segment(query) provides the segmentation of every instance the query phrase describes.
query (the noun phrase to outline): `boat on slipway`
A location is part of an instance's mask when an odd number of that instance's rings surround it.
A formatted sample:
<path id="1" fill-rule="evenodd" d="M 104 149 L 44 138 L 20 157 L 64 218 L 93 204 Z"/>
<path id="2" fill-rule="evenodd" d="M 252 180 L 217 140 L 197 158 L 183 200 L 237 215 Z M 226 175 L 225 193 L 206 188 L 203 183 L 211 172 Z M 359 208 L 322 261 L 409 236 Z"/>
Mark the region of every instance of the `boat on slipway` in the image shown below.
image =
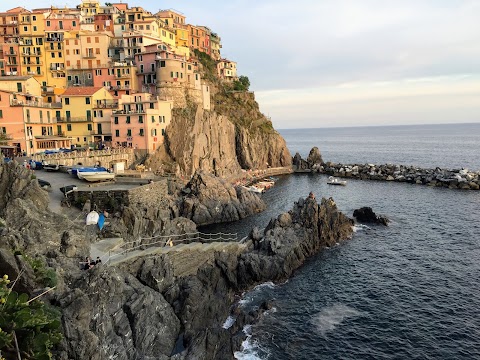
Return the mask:
<path id="1" fill-rule="evenodd" d="M 107 171 L 98 171 L 94 172 L 82 172 L 84 173 L 79 172 L 78 175 L 79 178 L 85 180 L 89 182 L 94 182 L 105 181 L 114 180 L 115 176 L 115 174 Z"/>
<path id="2" fill-rule="evenodd" d="M 348 183 L 344 180 L 339 180 L 339 179 L 332 176 L 331 175 L 328 179 L 327 184 L 332 185 L 337 185 L 344 186 Z"/>
<path id="3" fill-rule="evenodd" d="M 108 171 L 106 168 L 102 167 L 95 167 L 77 166 L 73 166 L 67 170 L 68 173 L 74 177 L 78 177 L 78 172 L 79 170 L 83 172 L 89 172 L 104 171 Z"/>

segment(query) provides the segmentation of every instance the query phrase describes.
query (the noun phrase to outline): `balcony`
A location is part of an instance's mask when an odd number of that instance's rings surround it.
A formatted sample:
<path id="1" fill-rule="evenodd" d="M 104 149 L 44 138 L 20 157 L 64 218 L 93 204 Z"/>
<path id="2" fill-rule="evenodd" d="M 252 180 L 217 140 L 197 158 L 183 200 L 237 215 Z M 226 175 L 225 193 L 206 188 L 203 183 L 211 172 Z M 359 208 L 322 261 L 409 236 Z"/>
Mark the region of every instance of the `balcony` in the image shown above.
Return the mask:
<path id="1" fill-rule="evenodd" d="M 89 58 L 94 58 L 96 57 L 95 54 L 91 53 L 88 53 L 86 54 L 81 57 L 86 58 L 88 59 Z"/>
<path id="2" fill-rule="evenodd" d="M 64 118 L 66 122 L 91 122 L 92 120 L 92 118 L 82 117 L 67 117 L 65 118 Z"/>
<path id="3" fill-rule="evenodd" d="M 65 68 L 63 64 L 59 65 L 55 65 L 51 64 L 50 69 L 52 71 L 65 71 Z"/>
<path id="4" fill-rule="evenodd" d="M 54 87 L 52 86 L 42 86 L 42 95 L 54 95 Z"/>
<path id="5" fill-rule="evenodd" d="M 61 47 L 56 47 L 58 48 L 53 47 L 49 46 L 51 47 L 46 47 L 46 51 L 61 51 L 64 49 Z"/>
<path id="6" fill-rule="evenodd" d="M 92 107 L 95 109 L 114 109 L 118 108 L 118 102 L 116 101 L 102 101 L 104 102 L 99 102 L 93 105 Z"/>
<path id="7" fill-rule="evenodd" d="M 131 88 L 131 87 L 126 85 L 124 86 L 112 86 L 111 85 L 110 90 L 130 90 Z"/>
<path id="8" fill-rule="evenodd" d="M 15 56 L 19 53 L 18 52 L 14 50 L 10 50 L 6 52 L 5 55 L 8 56 Z"/>
<path id="9" fill-rule="evenodd" d="M 121 109 L 123 110 L 115 110 L 114 109 L 113 114 L 120 115 L 124 115 L 141 114 L 146 114 L 146 109 L 141 109 L 125 110 Z"/>
<path id="10" fill-rule="evenodd" d="M 13 100 L 10 101 L 10 106 L 15 107 L 20 107 L 25 106 L 30 107 L 51 108 L 61 108 L 63 104 L 59 103 L 45 103 L 36 101 L 11 99 Z"/>
<path id="11" fill-rule="evenodd" d="M 120 74 L 116 73 L 115 76 L 115 78 L 130 78 L 131 76 L 131 74 Z"/>
<path id="12" fill-rule="evenodd" d="M 47 42 L 62 42 L 63 40 L 63 38 L 48 37 L 44 40 Z"/>

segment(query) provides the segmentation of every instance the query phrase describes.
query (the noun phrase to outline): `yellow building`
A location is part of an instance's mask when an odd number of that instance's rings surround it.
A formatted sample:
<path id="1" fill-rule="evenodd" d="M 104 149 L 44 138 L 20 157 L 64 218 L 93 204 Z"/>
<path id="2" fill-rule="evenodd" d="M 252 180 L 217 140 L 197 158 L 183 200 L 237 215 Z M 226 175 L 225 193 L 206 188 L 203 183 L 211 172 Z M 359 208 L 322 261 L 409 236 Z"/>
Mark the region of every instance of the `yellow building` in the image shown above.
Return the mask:
<path id="1" fill-rule="evenodd" d="M 66 133 L 68 137 L 72 137 L 72 143 L 77 146 L 94 148 L 102 143 L 111 143 L 112 139 L 111 128 L 111 121 L 112 109 L 116 108 L 117 104 L 112 95 L 104 87 L 69 87 L 62 95 L 62 111 L 58 121 L 66 124 Z"/>
<path id="2" fill-rule="evenodd" d="M 45 20 L 47 13 L 24 11 L 19 14 L 18 34 L 19 32 L 19 48 L 21 68 L 21 76 L 29 76 L 33 75 L 39 82 L 46 85 L 47 78 L 45 58 L 44 39 L 45 41 Z"/>
<path id="3" fill-rule="evenodd" d="M 65 64 L 67 69 L 93 69 L 104 66 L 110 62 L 109 52 L 108 51 L 112 38 L 112 33 L 104 31 L 99 32 L 81 31 L 71 31 L 65 33 L 65 38 L 64 42 L 65 46 Z"/>
<path id="4" fill-rule="evenodd" d="M 14 76 L 2 77 L 0 84 L 0 90 L 11 92 L 16 92 L 25 94 L 29 94 L 35 96 L 40 96 L 42 92 L 41 86 L 37 79 L 30 75 L 31 76 Z"/>

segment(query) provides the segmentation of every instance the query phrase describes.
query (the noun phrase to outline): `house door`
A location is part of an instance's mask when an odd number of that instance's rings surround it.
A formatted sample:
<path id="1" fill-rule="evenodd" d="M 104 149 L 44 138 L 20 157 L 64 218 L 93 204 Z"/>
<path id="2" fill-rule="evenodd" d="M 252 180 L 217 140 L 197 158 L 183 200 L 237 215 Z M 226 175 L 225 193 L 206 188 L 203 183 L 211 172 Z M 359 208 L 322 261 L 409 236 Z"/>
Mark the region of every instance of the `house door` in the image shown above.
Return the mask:
<path id="1" fill-rule="evenodd" d="M 97 133 L 98 135 L 102 135 L 102 125 L 103 124 L 99 123 L 97 125 Z"/>

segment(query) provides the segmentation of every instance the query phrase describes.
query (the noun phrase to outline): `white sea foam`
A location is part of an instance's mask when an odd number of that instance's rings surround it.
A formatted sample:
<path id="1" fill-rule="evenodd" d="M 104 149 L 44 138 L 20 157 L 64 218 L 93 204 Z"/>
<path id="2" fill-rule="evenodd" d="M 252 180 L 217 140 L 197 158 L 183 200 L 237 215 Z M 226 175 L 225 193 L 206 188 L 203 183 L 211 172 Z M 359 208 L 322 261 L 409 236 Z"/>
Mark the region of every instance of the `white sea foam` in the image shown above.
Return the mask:
<path id="1" fill-rule="evenodd" d="M 353 230 L 354 232 L 366 230 L 371 228 L 366 225 L 362 224 L 358 224 L 353 226 Z"/>
<path id="2" fill-rule="evenodd" d="M 241 298 L 238 302 L 239 305 L 242 306 L 248 305 L 250 303 L 254 300 L 254 296 L 256 292 L 260 291 L 265 288 L 269 288 L 273 289 L 276 285 L 272 282 L 267 282 L 258 285 L 254 287 L 251 291 L 243 293 Z"/>
<path id="3" fill-rule="evenodd" d="M 260 358 L 258 353 L 259 347 L 257 342 L 251 340 L 252 335 L 251 334 L 251 325 L 246 325 L 242 331 L 248 336 L 242 343 L 241 350 L 234 353 L 235 359 L 242 360 L 263 360 Z"/>
<path id="4" fill-rule="evenodd" d="M 228 329 L 235 323 L 236 319 L 235 317 L 231 316 L 229 316 L 225 321 L 222 327 L 224 328 L 222 329 Z"/>
<path id="5" fill-rule="evenodd" d="M 327 332 L 332 331 L 346 319 L 356 317 L 361 315 L 361 313 L 354 309 L 343 304 L 335 304 L 324 308 L 317 314 L 311 320 L 321 335 L 325 336 Z"/>

